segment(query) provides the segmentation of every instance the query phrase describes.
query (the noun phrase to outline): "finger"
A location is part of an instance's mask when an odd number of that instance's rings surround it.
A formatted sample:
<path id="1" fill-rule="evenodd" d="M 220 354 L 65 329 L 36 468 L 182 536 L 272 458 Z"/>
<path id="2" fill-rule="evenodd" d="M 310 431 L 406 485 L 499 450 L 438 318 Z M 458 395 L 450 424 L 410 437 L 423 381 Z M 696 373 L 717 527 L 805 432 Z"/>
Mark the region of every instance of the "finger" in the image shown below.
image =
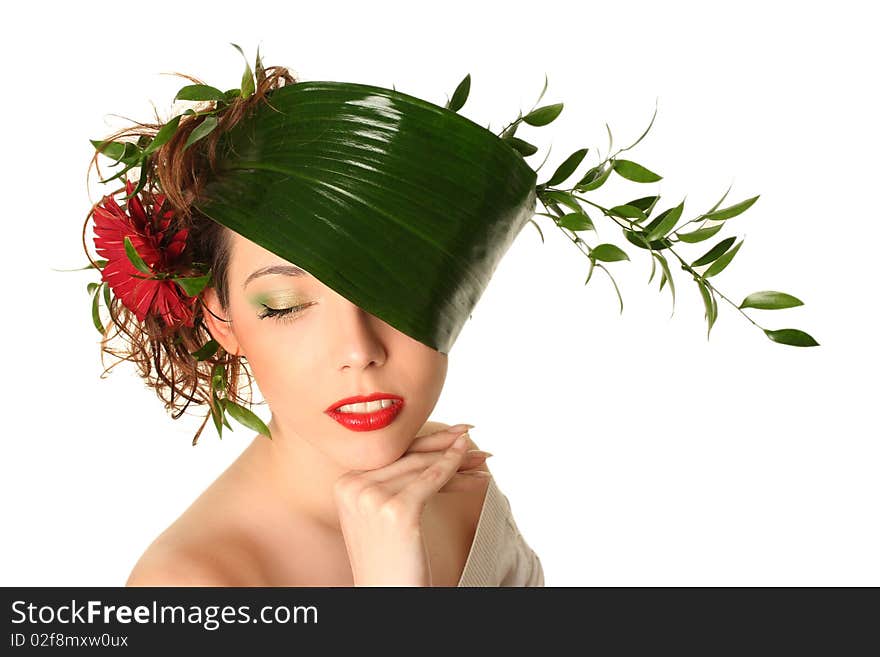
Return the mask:
<path id="1" fill-rule="evenodd" d="M 408 452 L 395 461 L 383 467 L 368 471 L 364 476 L 371 481 L 383 483 L 409 475 L 417 475 L 442 458 L 449 445 L 442 450 L 436 450 L 429 452 Z M 466 450 L 462 465 L 464 467 L 471 468 L 484 462 L 493 454 L 477 449 L 472 450 Z M 461 434 L 468 440 L 467 432 Z"/>
<path id="2" fill-rule="evenodd" d="M 461 424 L 435 432 L 416 437 L 409 447 L 408 451 L 435 451 L 448 449 L 457 436 L 473 427 L 473 425 Z"/>
<path id="3" fill-rule="evenodd" d="M 412 455 L 411 463 L 419 463 L 417 466 L 393 476 L 386 476 L 380 473 L 371 481 L 384 484 L 391 494 L 395 494 L 404 488 L 419 476 L 428 467 L 443 457 L 443 452 L 435 452 L 425 456 L 424 464 L 421 463 L 421 455 Z M 462 459 L 455 474 L 471 475 L 478 470 L 492 454 L 481 450 L 467 450 Z"/>
<path id="4" fill-rule="evenodd" d="M 462 434 L 456 440 L 450 448 L 446 450 L 441 458 L 421 472 L 413 481 L 396 495 L 402 497 L 407 506 L 423 506 L 428 499 L 447 483 L 460 466 L 465 454 L 467 446 L 466 436 Z"/>

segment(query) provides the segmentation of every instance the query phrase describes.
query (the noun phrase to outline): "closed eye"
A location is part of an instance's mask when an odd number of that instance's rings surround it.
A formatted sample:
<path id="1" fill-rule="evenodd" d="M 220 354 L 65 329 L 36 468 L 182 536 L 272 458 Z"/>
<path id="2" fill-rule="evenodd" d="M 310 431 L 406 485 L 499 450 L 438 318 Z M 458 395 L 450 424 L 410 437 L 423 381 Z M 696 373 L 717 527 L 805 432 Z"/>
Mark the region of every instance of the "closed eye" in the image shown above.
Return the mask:
<path id="1" fill-rule="evenodd" d="M 265 309 L 258 316 L 259 319 L 264 319 L 268 317 L 275 318 L 284 321 L 291 319 L 288 317 L 284 320 L 281 319 L 286 317 L 285 316 L 298 314 L 298 312 L 312 304 L 310 303 L 302 304 L 291 307 L 278 309 L 270 307 L 264 303 L 259 304 Z"/>

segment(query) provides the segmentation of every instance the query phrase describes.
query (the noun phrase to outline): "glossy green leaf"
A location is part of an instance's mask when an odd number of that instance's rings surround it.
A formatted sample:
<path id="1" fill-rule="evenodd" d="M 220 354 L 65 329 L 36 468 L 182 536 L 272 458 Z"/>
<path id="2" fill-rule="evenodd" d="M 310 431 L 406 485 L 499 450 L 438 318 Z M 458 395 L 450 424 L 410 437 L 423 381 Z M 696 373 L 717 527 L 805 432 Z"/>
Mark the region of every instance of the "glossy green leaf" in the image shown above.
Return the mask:
<path id="1" fill-rule="evenodd" d="M 753 205 L 760 195 L 759 195 L 723 209 L 719 210 L 704 215 L 704 219 L 723 220 L 731 218 L 740 214 Z"/>
<path id="2" fill-rule="evenodd" d="M 119 142 L 111 141 L 107 142 L 98 140 L 90 140 L 98 152 L 115 161 L 113 167 L 120 162 L 133 165 L 137 163 L 141 156 L 141 150 L 134 142 Z"/>
<path id="3" fill-rule="evenodd" d="M 668 280 L 672 297 L 673 308 L 670 317 L 674 315 L 675 305 L 675 291 L 674 282 L 666 259 L 662 254 L 652 250 L 652 256 L 656 258 L 660 262 L 665 278 Z"/>
<path id="4" fill-rule="evenodd" d="M 173 136 L 177 129 L 181 116 L 182 115 L 177 115 L 163 125 L 154 138 L 144 151 L 144 155 L 148 155 L 162 146 Z"/>
<path id="5" fill-rule="evenodd" d="M 602 186 L 609 176 L 613 168 L 610 162 L 607 161 L 590 169 L 578 183 L 575 187 L 576 190 L 581 192 L 592 191 Z"/>
<path id="6" fill-rule="evenodd" d="M 777 291 L 767 290 L 752 293 L 745 298 L 739 306 L 739 308 L 774 309 L 782 309 L 804 305 L 801 300 L 789 294 Z"/>
<path id="7" fill-rule="evenodd" d="M 662 177 L 639 164 L 630 160 L 620 159 L 615 159 L 613 163 L 613 167 L 616 172 L 624 178 L 635 182 L 644 183 L 656 182 L 662 179 Z"/>
<path id="8" fill-rule="evenodd" d="M 708 340 L 711 330 L 711 329 L 715 322 L 717 310 L 712 294 L 708 287 L 702 279 L 696 278 L 695 279 L 703 300 L 705 310 L 704 317 L 708 321 L 707 338 Z"/>
<path id="9" fill-rule="evenodd" d="M 230 424 L 227 418 L 228 407 L 229 401 L 227 398 L 220 398 L 220 401 L 222 412 L 220 416 L 223 423 L 230 431 L 233 431 L 233 428 Z"/>
<path id="10" fill-rule="evenodd" d="M 734 235 L 719 242 L 703 255 L 692 262 L 690 266 L 696 267 L 708 264 L 714 261 L 727 251 L 736 240 Z"/>
<path id="11" fill-rule="evenodd" d="M 242 76 L 241 87 L 241 98 L 247 98 L 255 92 L 255 84 L 253 72 L 247 59 L 242 49 L 237 44 L 231 43 L 242 55 L 245 60 L 245 70 Z"/>
<path id="12" fill-rule="evenodd" d="M 705 272 L 702 276 L 706 278 L 716 275 L 722 271 L 731 261 L 741 246 L 744 240 L 742 240 L 716 260 L 713 263 Z"/>
<path id="13" fill-rule="evenodd" d="M 95 291 L 101 284 L 102 283 L 93 282 L 91 282 L 87 284 L 87 291 L 89 295 L 92 295 Z"/>
<path id="14" fill-rule="evenodd" d="M 533 219 L 529 219 L 529 223 L 533 224 L 538 231 L 543 245 L 544 242 L 544 238 L 543 233 L 540 227 Z"/>
<path id="15" fill-rule="evenodd" d="M 764 329 L 765 334 L 772 340 L 776 342 L 793 346 L 807 347 L 810 346 L 819 346 L 819 343 L 814 340 L 810 335 L 798 329 L 788 328 L 784 329 L 772 330 Z"/>
<path id="16" fill-rule="evenodd" d="M 687 233 L 680 233 L 676 232 L 676 236 L 682 241 L 688 243 L 697 243 L 713 236 L 725 225 L 723 224 L 719 224 L 717 225 L 700 229 Z"/>
<path id="17" fill-rule="evenodd" d="M 277 88 L 245 118 L 218 136 L 217 167 L 194 204 L 196 210 L 289 262 L 294 263 L 356 305 L 413 338 L 441 351 L 449 348 L 463 326 L 503 254 L 534 213 L 536 197 L 535 172 L 515 149 L 487 129 L 455 112 L 404 93 L 370 85 L 325 81 L 306 81 Z M 478 253 L 461 248 L 463 234 L 476 232 L 492 237 Z"/>
<path id="18" fill-rule="evenodd" d="M 646 217 L 649 216 L 654 207 L 659 200 L 661 196 L 648 196 L 626 202 L 626 205 L 638 208 L 644 213 Z"/>
<path id="19" fill-rule="evenodd" d="M 184 151 L 189 148 L 192 144 L 205 137 L 216 128 L 218 124 L 218 120 L 216 116 L 206 116 L 200 124 L 194 128 L 188 137 L 183 149 Z"/>
<path id="20" fill-rule="evenodd" d="M 631 231 L 624 228 L 623 233 L 627 240 L 636 246 L 645 249 L 662 250 L 670 247 L 671 243 L 669 239 L 665 238 L 654 240 L 648 243 L 644 236 L 644 233 L 640 231 Z"/>
<path id="21" fill-rule="evenodd" d="M 509 144 L 525 157 L 534 154 L 538 149 L 537 147 L 519 138 L 512 136 L 504 138 L 504 141 Z"/>
<path id="22" fill-rule="evenodd" d="M 207 285 L 210 282 L 211 276 L 210 272 L 202 276 L 196 277 L 173 278 L 188 296 L 193 297 L 197 296 Z"/>
<path id="23" fill-rule="evenodd" d="M 260 418 L 249 409 L 226 398 L 224 406 L 226 410 L 233 419 L 250 429 L 264 436 L 271 437 L 268 428 Z"/>
<path id="24" fill-rule="evenodd" d="M 634 219 L 637 221 L 645 221 L 647 218 L 643 211 L 637 207 L 623 204 L 625 205 L 620 205 L 609 208 L 608 212 L 620 217 Z"/>
<path id="25" fill-rule="evenodd" d="M 581 163 L 588 151 L 586 147 L 574 152 L 565 159 L 557 168 L 553 175 L 543 184 L 546 186 L 555 186 L 560 184 L 570 177 Z"/>
<path id="26" fill-rule="evenodd" d="M 463 107 L 469 95 L 471 80 L 470 74 L 467 74 L 457 86 L 450 101 L 447 103 L 447 107 L 451 110 L 457 112 Z"/>
<path id="27" fill-rule="evenodd" d="M 561 203 L 575 212 L 583 213 L 583 209 L 575 197 L 570 192 L 559 190 L 550 190 L 542 193 L 542 197 L 554 202 Z"/>
<path id="28" fill-rule="evenodd" d="M 111 305 L 111 290 L 109 284 L 105 282 L 103 285 L 103 297 L 105 305 L 109 312 Z"/>
<path id="29" fill-rule="evenodd" d="M 219 343 L 213 339 L 209 339 L 204 345 L 195 351 L 190 353 L 190 355 L 199 361 L 206 360 L 215 354 L 219 348 Z"/>
<path id="30" fill-rule="evenodd" d="M 182 87 L 173 100 L 198 101 L 225 101 L 228 99 L 227 94 L 215 87 L 209 85 L 199 84 L 193 84 Z"/>
<path id="31" fill-rule="evenodd" d="M 564 103 L 558 103 L 537 108 L 523 117 L 523 121 L 533 126 L 541 126 L 549 124 L 559 116 L 563 108 Z"/>
<path id="32" fill-rule="evenodd" d="M 100 294 L 99 291 L 100 287 L 93 292 L 93 296 L 91 312 L 93 324 L 100 334 L 103 336 L 104 332 L 104 327 L 101 321 L 99 311 L 99 298 Z"/>
<path id="33" fill-rule="evenodd" d="M 684 200 L 679 205 L 668 209 L 656 217 L 654 222 L 646 227 L 646 239 L 651 241 L 661 237 L 665 237 L 674 227 L 680 218 L 683 212 Z"/>
<path id="34" fill-rule="evenodd" d="M 149 267 L 137 252 L 130 239 L 129 236 L 124 236 L 124 246 L 126 254 L 130 262 L 137 270 L 149 275 L 153 273 Z"/>
<path id="35" fill-rule="evenodd" d="M 573 231 L 595 230 L 594 226 L 589 216 L 582 212 L 572 212 L 560 217 L 558 222 L 560 226 L 567 228 Z"/>
<path id="36" fill-rule="evenodd" d="M 210 406 L 210 411 L 213 422 L 219 438 L 222 439 L 223 423 L 221 417 L 223 413 L 223 408 L 218 397 L 217 397 L 216 392 L 212 391 L 212 400 L 213 402 Z"/>
<path id="37" fill-rule="evenodd" d="M 615 245 L 610 243 L 602 243 L 591 249 L 589 254 L 591 259 L 599 260 L 608 262 L 624 260 L 630 260 L 629 256 L 622 249 Z"/>

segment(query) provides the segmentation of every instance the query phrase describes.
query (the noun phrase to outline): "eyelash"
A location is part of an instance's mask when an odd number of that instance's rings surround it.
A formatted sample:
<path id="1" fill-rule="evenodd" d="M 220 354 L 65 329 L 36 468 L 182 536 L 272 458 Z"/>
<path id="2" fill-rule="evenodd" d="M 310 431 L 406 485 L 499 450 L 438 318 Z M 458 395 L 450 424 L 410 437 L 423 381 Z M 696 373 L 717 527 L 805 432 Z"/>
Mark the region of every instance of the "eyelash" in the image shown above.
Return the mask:
<path id="1" fill-rule="evenodd" d="M 312 304 L 310 303 L 302 304 L 288 308 L 276 309 L 270 307 L 263 303 L 262 305 L 265 310 L 257 316 L 260 320 L 269 317 L 274 318 L 281 322 L 292 321 L 300 310 Z M 285 317 L 288 315 L 293 315 L 290 317 Z"/>

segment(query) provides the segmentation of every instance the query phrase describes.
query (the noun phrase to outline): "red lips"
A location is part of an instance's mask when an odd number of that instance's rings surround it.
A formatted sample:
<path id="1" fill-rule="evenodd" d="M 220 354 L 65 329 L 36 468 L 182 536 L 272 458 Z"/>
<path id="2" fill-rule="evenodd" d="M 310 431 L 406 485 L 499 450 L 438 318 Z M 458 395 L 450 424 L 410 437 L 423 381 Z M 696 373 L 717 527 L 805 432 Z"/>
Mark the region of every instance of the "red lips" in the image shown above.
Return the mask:
<path id="1" fill-rule="evenodd" d="M 372 401 L 380 399 L 391 399 L 399 402 L 403 402 L 403 398 L 397 395 L 381 392 L 376 392 L 368 395 L 360 395 L 342 399 L 336 402 L 326 409 L 325 412 L 335 411 L 335 410 L 344 405 Z"/>
<path id="2" fill-rule="evenodd" d="M 393 422 L 403 408 L 403 397 L 386 393 L 374 393 L 369 395 L 350 397 L 337 402 L 324 411 L 334 420 L 344 427 L 354 431 L 371 431 L 384 428 Z M 391 406 L 367 413 L 346 413 L 336 410 L 343 405 L 371 401 L 388 398 L 395 402 Z"/>

